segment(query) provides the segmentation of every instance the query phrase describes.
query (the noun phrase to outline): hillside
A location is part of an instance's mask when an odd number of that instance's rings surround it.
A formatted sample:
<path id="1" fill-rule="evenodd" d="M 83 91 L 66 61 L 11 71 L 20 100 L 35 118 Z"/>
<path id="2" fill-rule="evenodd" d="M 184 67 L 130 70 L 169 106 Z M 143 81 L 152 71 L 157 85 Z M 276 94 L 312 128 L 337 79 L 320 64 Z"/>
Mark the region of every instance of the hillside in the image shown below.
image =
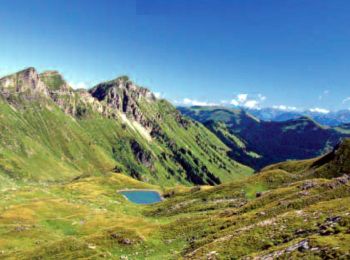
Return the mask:
<path id="1" fill-rule="evenodd" d="M 279 122 L 272 122 L 262 121 L 249 114 L 244 111 L 217 107 L 197 107 L 185 108 L 183 107 L 178 109 L 185 115 L 201 122 L 210 130 L 220 138 L 231 150 L 229 154 L 231 158 L 251 167 L 258 170 L 270 164 L 292 159 L 304 159 L 316 157 L 330 150 L 344 137 L 350 136 L 344 129 L 327 127 L 320 125 L 308 117 L 300 117 L 295 119 Z"/>
<path id="2" fill-rule="evenodd" d="M 83 90 L 73 90 L 58 72 L 50 71 L 39 74 L 33 67 L 0 79 L 0 175 L 10 182 L 14 180 L 27 181 L 67 181 L 85 176 L 96 176 L 110 172 L 123 173 L 142 181 L 164 185 L 185 184 L 216 184 L 249 175 L 252 170 L 226 157 L 228 149 L 218 138 L 200 124 L 181 116 L 174 107 L 164 100 L 158 100 L 149 90 L 137 86 L 126 77 L 122 77 L 98 85 L 89 91 Z"/>
<path id="3" fill-rule="evenodd" d="M 181 234 L 189 242 L 182 252 L 186 259 L 272 259 L 276 258 L 287 259 L 293 258 L 322 259 L 347 259 L 350 255 L 350 213 L 350 177 L 349 173 L 350 149 L 350 142 L 348 138 L 330 153 L 318 158 L 306 161 L 298 161 L 282 163 L 267 168 L 245 180 L 218 186 L 208 190 L 194 190 L 189 193 L 179 193 L 149 212 L 150 216 L 179 217 L 176 222 L 167 226 L 168 230 L 166 237 L 169 239 L 176 234 Z"/>
<path id="4" fill-rule="evenodd" d="M 95 259 L 269 259 L 279 258 L 286 259 L 296 258 L 311 259 L 348 259 L 350 255 L 350 175 L 345 173 L 349 171 L 350 140 L 346 140 L 330 153 L 318 158 L 305 161 L 286 162 L 271 166 L 245 179 L 215 186 L 177 187 L 163 189 L 156 185 L 150 185 L 120 174 L 109 173 L 102 176 L 94 176 L 82 178 L 66 183 L 27 183 L 1 189 L 0 216 L 0 249 L 1 259 L 74 259 L 78 258 Z M 162 203 L 147 205 L 137 205 L 128 201 L 115 191 L 126 188 L 151 189 L 160 191 L 166 198 Z"/>

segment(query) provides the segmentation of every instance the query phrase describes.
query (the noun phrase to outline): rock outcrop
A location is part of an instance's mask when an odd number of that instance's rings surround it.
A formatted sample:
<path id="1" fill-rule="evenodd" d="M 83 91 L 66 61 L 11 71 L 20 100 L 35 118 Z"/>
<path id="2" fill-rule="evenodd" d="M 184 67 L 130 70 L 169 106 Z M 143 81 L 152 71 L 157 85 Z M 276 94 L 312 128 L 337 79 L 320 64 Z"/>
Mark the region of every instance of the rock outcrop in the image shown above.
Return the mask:
<path id="1" fill-rule="evenodd" d="M 150 133 L 152 129 L 152 122 L 146 118 L 140 108 L 140 103 L 144 101 L 152 103 L 156 101 L 156 97 L 152 92 L 145 88 L 139 87 L 129 80 L 126 76 L 120 77 L 114 80 L 99 84 L 88 91 L 83 89 L 75 90 L 69 85 L 58 71 L 46 71 L 40 74 L 33 68 L 31 67 L 9 76 L 4 77 L 0 79 L 0 94 L 6 98 L 16 94 L 20 95 L 27 99 L 32 99 L 38 97 L 45 97 L 50 99 L 54 102 L 67 114 L 74 116 L 84 116 L 88 111 L 102 114 L 103 116 L 115 118 L 125 114 L 126 118 L 133 120 L 139 123 Z"/>
<path id="2" fill-rule="evenodd" d="M 31 67 L 26 69 L 12 75 L 4 77 L 0 79 L 0 91 L 3 96 L 8 97 L 12 94 L 20 94 L 28 96 L 34 96 L 41 95 L 48 96 L 48 91 L 46 86 L 41 80 L 38 73 L 34 68 Z"/>
<path id="3" fill-rule="evenodd" d="M 93 97 L 100 101 L 106 103 L 110 107 L 117 110 L 122 113 L 123 113 L 129 118 L 139 123 L 144 127 L 150 131 L 151 131 L 152 127 L 151 121 L 147 119 L 143 113 L 140 108 L 140 103 L 144 101 L 145 102 L 149 102 L 151 103 L 156 101 L 156 97 L 152 92 L 145 88 L 139 87 L 132 82 L 125 76 L 123 76 L 111 81 L 99 84 L 93 88 L 89 91 Z"/>

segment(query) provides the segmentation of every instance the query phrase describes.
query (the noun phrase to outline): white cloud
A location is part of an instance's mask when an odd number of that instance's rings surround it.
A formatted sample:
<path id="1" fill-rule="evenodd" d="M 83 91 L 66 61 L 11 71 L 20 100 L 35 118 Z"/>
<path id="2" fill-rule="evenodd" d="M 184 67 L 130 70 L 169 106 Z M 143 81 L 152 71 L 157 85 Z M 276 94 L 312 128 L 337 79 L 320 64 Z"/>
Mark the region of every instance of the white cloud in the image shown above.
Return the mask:
<path id="1" fill-rule="evenodd" d="M 235 106 L 239 106 L 240 105 L 239 101 L 238 101 L 234 99 L 233 98 L 230 102 L 230 104 L 234 105 Z"/>
<path id="2" fill-rule="evenodd" d="M 158 92 L 154 92 L 154 96 L 158 99 L 162 98 L 163 94 L 162 96 L 162 93 Z"/>
<path id="3" fill-rule="evenodd" d="M 244 104 L 244 106 L 250 109 L 254 109 L 259 107 L 259 102 L 256 100 L 247 100 Z"/>
<path id="4" fill-rule="evenodd" d="M 88 87 L 86 83 L 82 82 L 75 83 L 73 82 L 69 82 L 69 85 L 74 89 L 87 89 Z"/>
<path id="5" fill-rule="evenodd" d="M 311 112 L 316 113 L 328 114 L 330 111 L 326 109 L 320 108 L 316 108 L 318 107 L 309 109 Z"/>
<path id="6" fill-rule="evenodd" d="M 254 98 L 249 98 L 249 95 L 247 94 L 237 94 L 235 98 L 230 101 L 230 103 L 231 105 L 244 107 L 251 109 L 259 109 L 260 107 L 260 103 L 266 100 L 266 96 L 261 95 L 263 94 L 259 94 L 253 99 Z"/>
<path id="7" fill-rule="evenodd" d="M 181 103 L 188 106 L 215 106 L 218 104 L 214 103 L 203 101 L 194 100 L 189 98 L 184 98 Z"/>
<path id="8" fill-rule="evenodd" d="M 293 111 L 297 110 L 297 108 L 293 106 L 280 105 L 276 105 L 272 107 L 272 108 L 285 111 Z"/>
<path id="9" fill-rule="evenodd" d="M 238 94 L 237 97 L 238 102 L 243 103 L 247 100 L 248 94 Z"/>
<path id="10" fill-rule="evenodd" d="M 345 103 L 350 101 L 350 97 L 348 97 L 346 98 L 341 102 Z"/>

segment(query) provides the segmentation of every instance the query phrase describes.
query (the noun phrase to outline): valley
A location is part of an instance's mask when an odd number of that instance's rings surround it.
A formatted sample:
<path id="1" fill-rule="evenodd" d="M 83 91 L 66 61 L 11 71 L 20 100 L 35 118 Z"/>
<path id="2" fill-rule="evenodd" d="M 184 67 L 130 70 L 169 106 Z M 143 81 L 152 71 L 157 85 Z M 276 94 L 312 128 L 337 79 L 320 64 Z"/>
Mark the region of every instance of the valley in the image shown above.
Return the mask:
<path id="1" fill-rule="evenodd" d="M 230 257 L 249 259 L 265 259 L 272 256 L 322 259 L 331 257 L 340 259 L 349 255 L 350 229 L 350 176 L 343 173 L 349 171 L 349 162 L 342 159 L 349 156 L 350 141 L 346 140 L 343 144 L 331 153 L 316 159 L 273 165 L 252 176 L 236 181 L 212 187 L 206 186 L 188 187 L 182 186 L 163 188 L 138 181 L 122 174 L 108 173 L 98 177 L 88 177 L 60 184 L 18 183 L 1 191 L 0 223 L 1 229 L 1 257 L 5 259 L 62 259 L 66 258 L 109 259 L 226 259 Z M 159 190 L 166 199 L 161 203 L 148 205 L 135 204 L 126 200 L 117 190 L 126 188 Z"/>
<path id="2" fill-rule="evenodd" d="M 257 170 L 274 163 L 282 162 L 288 160 L 297 160 L 311 158 L 321 155 L 329 151 L 344 138 L 350 137 L 350 133 L 346 130 L 346 126 L 332 127 L 320 125 L 312 119 L 308 117 L 300 117 L 284 121 L 263 121 L 257 118 L 243 110 L 234 109 L 219 107 L 180 107 L 179 110 L 185 115 L 202 123 L 231 149 L 229 156 L 233 159 L 241 163 L 249 166 Z"/>
<path id="3" fill-rule="evenodd" d="M 322 1 L 298 0 L 243 1 L 215 0 L 107 0 L 103 1 L 69 0 L 1 0 L 0 15 L 0 205 L 0 260 L 305 260 L 350 260 L 350 29 L 350 1 L 342 0 Z"/>

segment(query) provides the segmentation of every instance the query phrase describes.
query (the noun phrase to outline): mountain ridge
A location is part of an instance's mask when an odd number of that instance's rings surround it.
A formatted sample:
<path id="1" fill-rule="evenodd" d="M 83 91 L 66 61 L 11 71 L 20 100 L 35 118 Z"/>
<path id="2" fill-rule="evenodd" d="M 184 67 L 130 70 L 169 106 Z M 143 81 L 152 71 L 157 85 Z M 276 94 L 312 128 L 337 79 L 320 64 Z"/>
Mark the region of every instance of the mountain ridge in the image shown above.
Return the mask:
<path id="1" fill-rule="evenodd" d="M 346 129 L 329 127 L 321 125 L 309 116 L 302 116 L 297 118 L 279 122 L 265 121 L 256 118 L 245 111 L 225 108 L 207 107 L 191 107 L 193 108 L 180 107 L 179 110 L 185 115 L 204 124 L 210 130 L 215 134 L 227 145 L 231 148 L 230 157 L 257 170 L 271 164 L 291 159 L 304 159 L 316 157 L 330 150 L 344 137 L 348 137 L 350 133 Z"/>
<path id="2" fill-rule="evenodd" d="M 0 124 L 3 130 L 1 146 L 3 150 L 0 157 L 0 166 L 6 174 L 11 176 L 19 173 L 41 179 L 57 180 L 66 175 L 54 175 L 54 168 L 49 170 L 47 165 L 43 166 L 34 173 L 28 165 L 34 163 L 37 157 L 36 165 L 44 165 L 45 159 L 59 162 L 56 170 L 65 172 L 73 178 L 79 175 L 99 173 L 110 171 L 125 173 L 139 180 L 163 183 L 202 184 L 217 184 L 239 176 L 252 173 L 250 169 L 226 157 L 227 147 L 203 126 L 184 117 L 167 101 L 157 99 L 149 90 L 139 87 L 124 77 L 101 83 L 89 90 L 73 90 L 60 74 L 55 71 L 39 73 L 33 68 L 29 68 L 0 79 L 1 103 L 3 119 Z M 15 150 L 14 145 L 23 147 Z M 18 122 L 22 123 L 21 127 L 16 126 Z M 10 132 L 14 133 L 12 139 Z"/>
<path id="3" fill-rule="evenodd" d="M 306 110 L 304 111 L 283 109 L 273 108 L 262 108 L 260 109 L 247 109 L 247 111 L 262 120 L 267 121 L 284 121 L 297 118 L 303 116 L 308 116 L 320 124 L 329 126 L 334 127 L 350 122 L 350 109 L 344 109 L 336 111 L 330 111 L 326 110 L 321 112 L 318 112 L 312 109 Z"/>

